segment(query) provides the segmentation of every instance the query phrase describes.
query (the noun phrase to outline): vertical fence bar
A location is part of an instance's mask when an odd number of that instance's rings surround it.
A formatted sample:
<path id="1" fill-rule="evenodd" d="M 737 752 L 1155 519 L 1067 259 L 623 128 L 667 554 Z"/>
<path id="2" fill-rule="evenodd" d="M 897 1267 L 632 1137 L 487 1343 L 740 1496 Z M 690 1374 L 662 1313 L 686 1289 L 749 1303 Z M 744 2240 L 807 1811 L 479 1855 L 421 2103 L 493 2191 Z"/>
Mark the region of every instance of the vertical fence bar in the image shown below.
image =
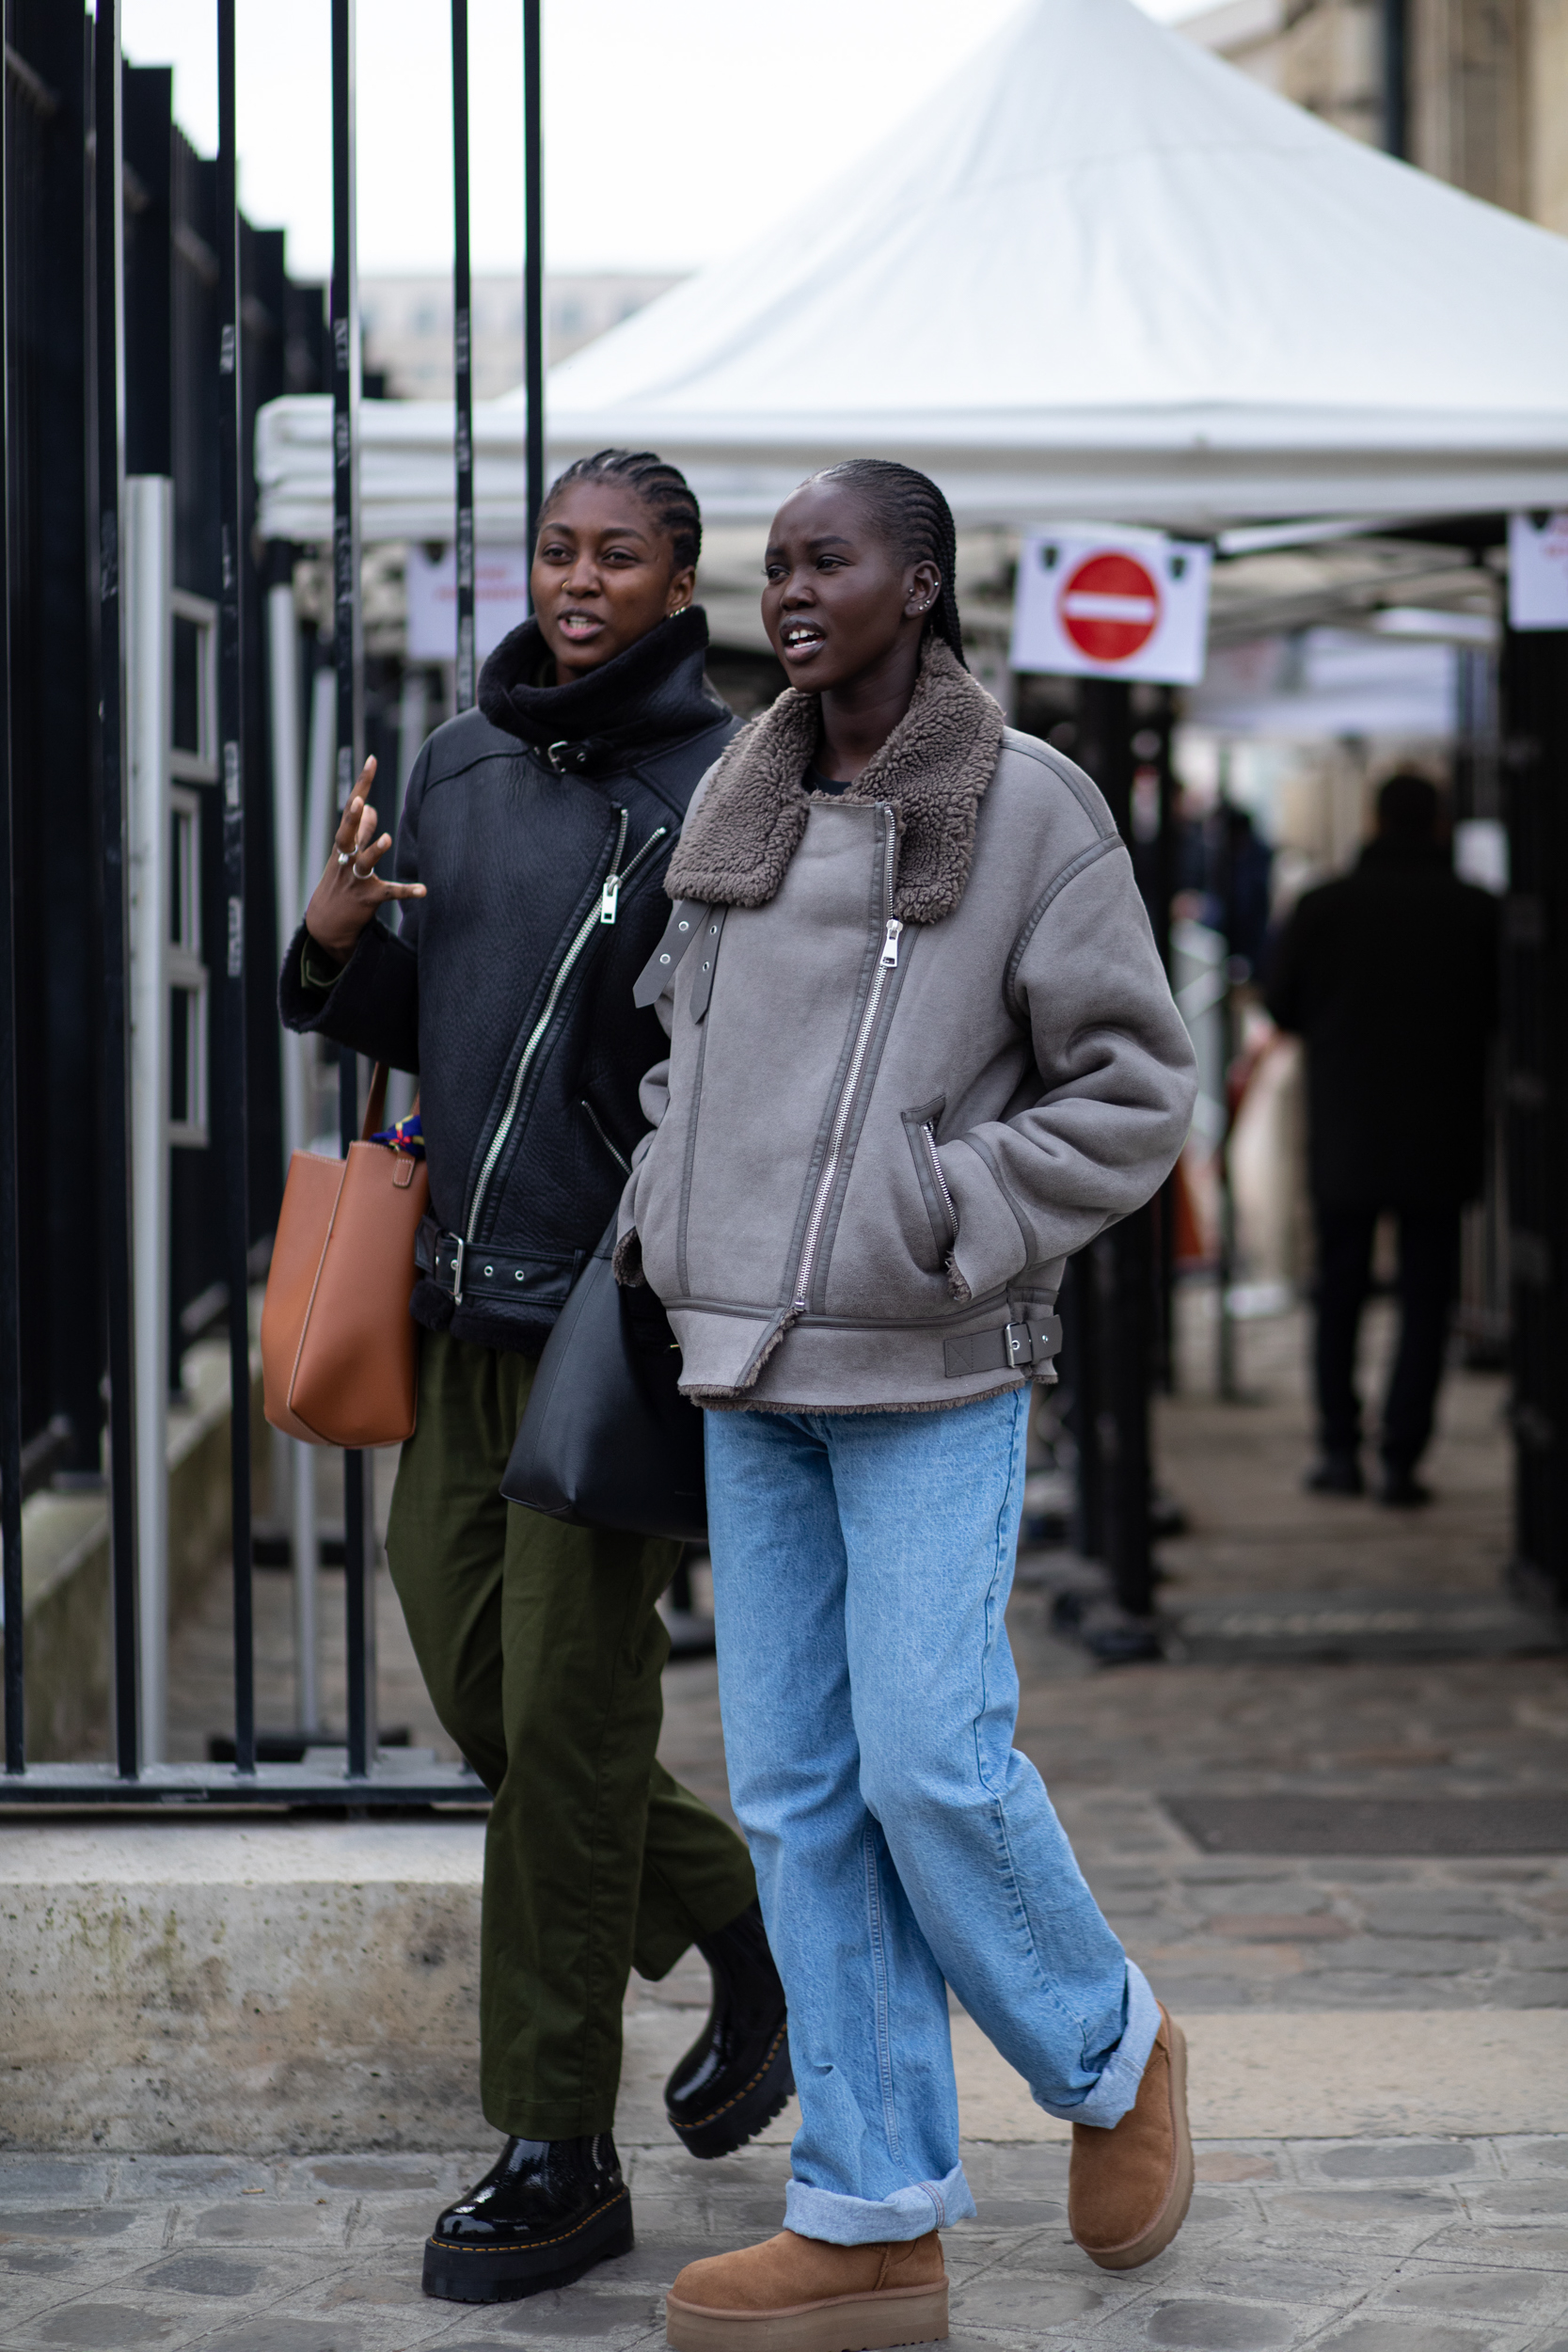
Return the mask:
<path id="1" fill-rule="evenodd" d="M 219 725 L 222 755 L 223 865 L 227 924 L 222 1027 L 222 1106 L 230 1380 L 231 1505 L 236 1772 L 250 1775 L 256 1767 L 250 1416 L 248 1146 L 245 942 L 244 596 L 243 476 L 241 464 L 242 349 L 239 222 L 237 197 L 235 0 L 217 0 L 219 137 L 217 203 L 220 304 L 219 401 Z"/>
<path id="2" fill-rule="evenodd" d="M 266 600 L 271 721 L 273 838 L 277 936 L 280 946 L 293 939 L 307 899 L 301 882 L 309 866 L 309 843 L 304 840 L 299 634 L 290 564 L 282 548 L 273 543 L 274 571 Z M 317 1623 L 316 1449 L 302 1441 L 274 1434 L 274 1458 L 287 1467 L 294 1612 L 296 1724 L 307 1732 L 320 1729 Z M 314 1041 L 284 1029 L 281 1034 L 284 1171 L 293 1152 L 309 1147 L 309 1081 Z"/>
<path id="3" fill-rule="evenodd" d="M 133 1270 L 123 613 L 120 548 L 124 438 L 123 181 L 119 0 L 97 0 L 94 44 L 94 318 L 100 615 L 100 787 L 104 990 L 104 1127 L 102 1174 L 105 1214 L 116 1762 L 120 1778 L 138 1778 L 137 1591 Z"/>
<path id="4" fill-rule="evenodd" d="M 334 432 L 334 644 L 336 677 L 339 805 L 346 803 L 362 761 L 363 698 L 358 456 L 360 356 L 356 254 L 356 0 L 332 0 L 332 70 L 334 234 L 332 297 Z M 343 1455 L 348 1772 L 362 1778 L 374 1761 L 373 1595 L 369 1570 L 366 1456 L 348 1451 Z M 358 1133 L 358 1067 L 356 1055 L 344 1048 L 340 1061 L 340 1126 L 344 1154 Z"/>
<path id="5" fill-rule="evenodd" d="M 140 1759 L 143 1767 L 165 1761 L 167 1724 L 170 1170 L 169 1119 L 171 1010 L 169 966 L 172 866 L 170 834 L 169 756 L 172 735 L 174 486 L 166 476 L 128 476 L 121 529 L 125 613 L 131 1003 L 134 1279 L 136 1392 Z"/>
<path id="6" fill-rule="evenodd" d="M 525 291 L 528 548 L 531 562 L 545 486 L 545 437 L 544 380 L 545 371 L 541 0 L 524 0 L 525 154 Z"/>
<path id="7" fill-rule="evenodd" d="M 476 698 L 476 615 L 472 423 L 471 264 L 470 245 L 467 0 L 451 0 L 451 38 L 454 213 L 453 306 L 456 608 L 457 612 L 455 708 L 460 712 L 473 707 Z"/>
<path id="8" fill-rule="evenodd" d="M 1382 144 L 1386 151 L 1398 158 L 1407 157 L 1409 139 L 1409 0 L 1382 0 L 1381 13 L 1383 104 L 1382 109 Z"/>
<path id="9" fill-rule="evenodd" d="M 8 93 L 0 85 L 0 1617 L 4 1629 L 5 1771 L 17 1775 L 25 1770 L 24 1650 L 22 1533 L 22 1416 L 19 1281 L 19 1129 L 17 1117 L 11 739 L 10 736 L 8 303 L 8 152 L 6 131 Z M 0 9 L 0 28 L 8 41 L 10 10 L 8 0 Z"/>

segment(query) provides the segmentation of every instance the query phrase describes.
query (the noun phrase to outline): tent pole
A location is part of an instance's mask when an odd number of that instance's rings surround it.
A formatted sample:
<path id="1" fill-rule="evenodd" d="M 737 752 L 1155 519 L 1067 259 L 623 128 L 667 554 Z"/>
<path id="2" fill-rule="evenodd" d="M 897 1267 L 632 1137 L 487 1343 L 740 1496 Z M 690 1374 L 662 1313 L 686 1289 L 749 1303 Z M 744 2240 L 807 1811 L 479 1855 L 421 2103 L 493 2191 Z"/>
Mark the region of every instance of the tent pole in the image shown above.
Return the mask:
<path id="1" fill-rule="evenodd" d="M 453 294 L 456 627 L 455 710 L 471 709 L 476 700 L 476 630 L 472 429 L 472 383 L 467 0 L 452 0 L 451 23 L 454 214 Z"/>
<path id="2" fill-rule="evenodd" d="M 545 485 L 544 349 L 544 246 L 543 215 L 541 0 L 524 0 L 525 147 L 525 292 L 528 550 L 531 561 Z"/>
<path id="3" fill-rule="evenodd" d="M 1086 1257 L 1092 1263 L 1077 1295 L 1093 1297 L 1100 1408 L 1107 1414 L 1114 1432 L 1114 1446 L 1101 1450 L 1100 1516 L 1105 1562 L 1119 1605 L 1131 1619 L 1147 1620 L 1152 1613 L 1153 1570 L 1150 1502 L 1151 1463 L 1149 1411 L 1154 1334 L 1154 1205 L 1147 1204 L 1095 1242 Z M 1124 842 L 1132 850 L 1133 716 L 1131 686 L 1116 678 L 1089 677 L 1079 682 L 1079 755 L 1101 787 Z"/>

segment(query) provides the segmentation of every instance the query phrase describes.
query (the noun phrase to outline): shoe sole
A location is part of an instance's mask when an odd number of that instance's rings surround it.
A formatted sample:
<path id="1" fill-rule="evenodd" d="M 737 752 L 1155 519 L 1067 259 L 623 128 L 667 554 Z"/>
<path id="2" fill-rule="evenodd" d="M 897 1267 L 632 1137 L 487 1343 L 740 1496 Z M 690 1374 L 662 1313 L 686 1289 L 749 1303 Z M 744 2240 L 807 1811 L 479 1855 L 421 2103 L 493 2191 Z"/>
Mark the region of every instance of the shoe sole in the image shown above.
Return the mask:
<path id="1" fill-rule="evenodd" d="M 624 2190 L 616 2201 L 556 2238 L 537 2244 L 469 2250 L 433 2237 L 426 2242 L 421 2284 L 426 2296 L 464 2303 L 492 2303 L 516 2301 L 576 2282 L 597 2265 L 633 2250 L 635 2241 L 629 2194 Z"/>
<path id="2" fill-rule="evenodd" d="M 948 2291 L 945 2280 L 938 2285 L 886 2289 L 761 2313 L 752 2311 L 718 2311 L 688 2304 L 672 2294 L 666 2297 L 667 2343 L 676 2352 L 891 2352 L 889 2348 L 940 2342 L 948 2336 Z"/>
<path id="3" fill-rule="evenodd" d="M 1100 2268 L 1117 2271 L 1138 2267 L 1154 2259 L 1171 2244 L 1186 2217 L 1194 2187 L 1194 2157 L 1187 2113 L 1187 2057 L 1184 2032 L 1168 2015 L 1172 2119 L 1177 2141 L 1177 2159 L 1174 2176 L 1165 2202 L 1148 2230 L 1123 2247 L 1101 2250 L 1083 2249 Z"/>
<path id="4" fill-rule="evenodd" d="M 733 2153 L 748 2143 L 781 2113 L 795 2090 L 785 2024 L 781 2024 L 757 2074 L 734 2098 L 713 2113 L 688 2123 L 680 2122 L 667 2108 L 667 2119 L 689 2154 L 701 2160 L 713 2160 Z"/>

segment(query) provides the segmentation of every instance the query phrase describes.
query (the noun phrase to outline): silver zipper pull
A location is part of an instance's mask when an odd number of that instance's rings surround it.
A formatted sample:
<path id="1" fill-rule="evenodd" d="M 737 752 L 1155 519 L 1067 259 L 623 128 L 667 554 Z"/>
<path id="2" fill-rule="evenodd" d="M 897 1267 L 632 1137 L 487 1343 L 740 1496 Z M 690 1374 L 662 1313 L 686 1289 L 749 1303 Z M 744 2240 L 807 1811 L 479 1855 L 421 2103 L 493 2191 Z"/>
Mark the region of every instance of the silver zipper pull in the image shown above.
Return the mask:
<path id="1" fill-rule="evenodd" d="M 895 968 L 898 961 L 898 941 L 904 926 L 900 920 L 893 919 L 886 922 L 884 943 L 879 961 L 880 966 L 884 968 Z"/>
<path id="2" fill-rule="evenodd" d="M 601 925 L 613 926 L 617 920 L 618 899 L 621 877 L 612 872 L 606 880 L 603 888 L 599 919 Z"/>

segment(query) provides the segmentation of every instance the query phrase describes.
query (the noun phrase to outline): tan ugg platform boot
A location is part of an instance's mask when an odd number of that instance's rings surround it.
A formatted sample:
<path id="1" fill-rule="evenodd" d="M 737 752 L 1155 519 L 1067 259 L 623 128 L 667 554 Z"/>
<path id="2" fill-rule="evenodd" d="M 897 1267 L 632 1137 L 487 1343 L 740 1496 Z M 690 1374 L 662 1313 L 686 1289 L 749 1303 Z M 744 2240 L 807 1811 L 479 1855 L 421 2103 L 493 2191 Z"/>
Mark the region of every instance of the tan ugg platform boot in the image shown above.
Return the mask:
<path id="1" fill-rule="evenodd" d="M 947 2281 L 940 2239 L 935 2230 L 913 2241 L 843 2247 L 785 2231 L 757 2247 L 692 2263 L 680 2271 L 667 2298 L 667 2341 L 678 2352 L 880 2352 L 880 2348 L 938 2342 L 948 2334 Z"/>
<path id="2" fill-rule="evenodd" d="M 1161 2004 L 1161 2023 L 1133 2106 L 1113 2129 L 1074 2124 L 1069 2173 L 1069 2217 L 1072 2238 L 1098 2266 L 1113 2270 L 1130 2269 L 1149 2262 L 1172 2242 L 1186 2216 L 1193 2189 L 1193 2155 L 1186 2106 L 1186 2046 L 1182 2031 Z"/>

